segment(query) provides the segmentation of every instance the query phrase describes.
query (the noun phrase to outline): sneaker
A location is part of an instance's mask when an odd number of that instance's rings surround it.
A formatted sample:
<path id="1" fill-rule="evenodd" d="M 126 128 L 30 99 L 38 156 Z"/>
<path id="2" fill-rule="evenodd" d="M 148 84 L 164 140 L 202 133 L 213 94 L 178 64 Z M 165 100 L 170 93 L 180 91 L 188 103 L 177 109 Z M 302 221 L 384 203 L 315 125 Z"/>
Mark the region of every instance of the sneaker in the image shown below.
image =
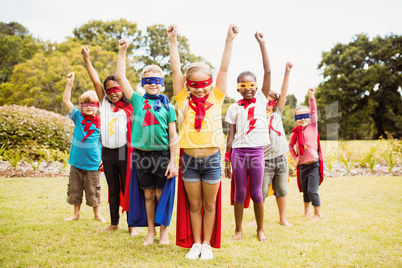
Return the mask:
<path id="1" fill-rule="evenodd" d="M 200 255 L 201 253 L 202 245 L 198 242 L 193 244 L 190 250 L 186 255 L 186 258 L 193 260 L 197 259 Z"/>
<path id="2" fill-rule="evenodd" d="M 200 260 L 209 260 L 213 258 L 212 247 L 205 242 L 204 242 L 201 249 L 201 255 Z"/>

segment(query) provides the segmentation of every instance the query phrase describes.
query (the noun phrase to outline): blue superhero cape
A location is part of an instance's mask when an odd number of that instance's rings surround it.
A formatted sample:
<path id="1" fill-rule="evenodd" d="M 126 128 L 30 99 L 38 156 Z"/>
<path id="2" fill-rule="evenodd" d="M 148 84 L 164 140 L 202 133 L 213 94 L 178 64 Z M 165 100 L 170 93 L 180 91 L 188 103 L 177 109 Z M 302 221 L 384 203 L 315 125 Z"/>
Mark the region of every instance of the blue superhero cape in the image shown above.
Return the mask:
<path id="1" fill-rule="evenodd" d="M 144 192 L 139 186 L 137 173 L 134 161 L 132 161 L 131 176 L 130 191 L 129 206 L 129 210 L 127 215 L 128 219 L 128 225 L 135 227 L 146 227 L 148 226 L 146 214 Z M 163 188 L 159 202 L 156 200 L 155 226 L 166 225 L 164 226 L 169 226 L 171 219 L 174 205 L 175 189 L 175 181 L 176 177 L 170 178 L 172 179 L 167 179 Z"/>

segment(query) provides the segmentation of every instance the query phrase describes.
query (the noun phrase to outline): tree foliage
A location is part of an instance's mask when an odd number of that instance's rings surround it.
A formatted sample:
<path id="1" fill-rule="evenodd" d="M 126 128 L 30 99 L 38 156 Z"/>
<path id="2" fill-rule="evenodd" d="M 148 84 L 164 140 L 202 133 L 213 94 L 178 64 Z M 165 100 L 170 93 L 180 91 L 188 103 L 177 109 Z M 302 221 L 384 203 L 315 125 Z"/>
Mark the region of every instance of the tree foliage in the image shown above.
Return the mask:
<path id="1" fill-rule="evenodd" d="M 361 34 L 355 36 L 352 42 L 345 44 L 337 43 L 331 51 L 322 53 L 322 60 L 318 67 L 323 71 L 324 81 L 318 86 L 316 95 L 318 108 L 323 114 L 323 121 L 319 124 L 321 137 L 327 135 L 326 125 L 333 123 L 338 123 L 339 137 L 345 139 L 362 139 L 377 138 L 385 135 L 385 130 L 398 137 L 402 136 L 402 100 L 401 96 L 402 74 L 402 36 L 390 35 L 383 38 L 378 36 L 370 40 L 368 36 Z"/>
<path id="2" fill-rule="evenodd" d="M 127 21 L 127 20 L 120 18 L 119 20 L 107 21 L 105 22 L 101 20 L 92 20 L 78 28 L 73 29 L 74 41 L 86 46 L 101 46 L 104 50 L 111 51 L 117 53 L 118 51 L 118 41 L 121 39 L 125 39 L 129 40 L 130 45 L 126 53 L 130 54 L 136 47 L 137 49 L 140 40 L 141 32 L 137 30 L 137 23 Z"/>
<path id="3" fill-rule="evenodd" d="M 0 84 L 9 82 L 15 65 L 24 62 L 29 59 L 31 59 L 38 50 L 39 50 L 40 46 L 39 42 L 30 35 L 28 29 L 16 22 L 4 23 L 0 21 Z"/>

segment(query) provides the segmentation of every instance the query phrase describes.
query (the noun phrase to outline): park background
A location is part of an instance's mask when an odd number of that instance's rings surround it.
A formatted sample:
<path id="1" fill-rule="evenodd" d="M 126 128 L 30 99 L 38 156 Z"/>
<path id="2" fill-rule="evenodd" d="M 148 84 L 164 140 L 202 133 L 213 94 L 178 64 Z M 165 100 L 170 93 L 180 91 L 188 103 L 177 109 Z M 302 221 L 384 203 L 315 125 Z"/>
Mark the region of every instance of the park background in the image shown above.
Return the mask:
<path id="1" fill-rule="evenodd" d="M 72 103 L 78 103 L 78 96 L 93 87 L 85 69 L 80 52 L 84 44 L 91 49 L 90 57 L 102 80 L 115 71 L 117 56 L 117 42 L 121 37 L 131 40 L 127 76 L 134 86 L 139 80 L 139 74 L 144 65 L 154 63 L 160 65 L 166 73 L 166 95 L 172 97 L 166 26 L 174 22 L 179 28 L 179 48 L 184 71 L 187 63 L 197 60 L 206 61 L 215 71 L 219 66 L 228 24 L 235 23 L 241 31 L 235 40 L 228 81 L 228 91 L 223 113 L 231 103 L 240 98 L 236 90 L 236 76 L 247 69 L 256 74 L 258 81 L 262 79 L 262 63 L 258 45 L 253 35 L 255 31 L 264 32 L 272 69 L 272 89 L 279 91 L 287 60 L 294 64 L 283 118 L 286 134 L 294 127 L 293 112 L 296 105 L 306 103 L 306 92 L 309 87 L 317 87 L 320 133 L 324 147 L 324 158 L 328 184 L 321 186 L 325 212 L 329 219 L 315 230 L 296 218 L 302 201 L 295 188 L 295 177 L 290 177 L 289 215 L 298 226 L 289 232 L 275 227 L 277 214 L 274 200 L 266 208 L 268 229 L 274 237 L 299 237 L 287 244 L 274 238 L 262 248 L 285 247 L 296 251 L 273 252 L 264 257 L 251 235 L 245 241 L 244 247 L 254 248 L 255 252 L 241 252 L 243 247 L 226 241 L 216 260 L 208 265 L 235 267 L 264 265 L 291 266 L 294 259 L 297 266 L 401 266 L 401 171 L 402 101 L 401 96 L 402 72 L 401 1 L 395 1 L 209 1 L 68 1 L 6 1 L 0 0 L 0 177 L 1 188 L 0 235 L 1 246 L 0 265 L 7 266 L 132 266 L 139 260 L 138 266 L 148 266 L 142 255 L 149 251 L 134 243 L 138 253 L 131 258 L 125 257 L 125 263 L 115 260 L 115 255 L 98 259 L 97 251 L 108 250 L 106 245 L 85 247 L 82 253 L 78 253 L 77 245 L 91 239 L 100 243 L 111 240 L 117 248 L 118 242 L 114 236 L 91 237 L 101 226 L 81 220 L 76 223 L 83 240 L 74 241 L 75 232 L 61 221 L 70 208 L 64 201 L 68 154 L 73 126 L 68 120 L 62 102 L 66 74 L 73 70 L 76 74 Z M 344 195 L 354 195 L 354 208 L 346 207 L 329 187 L 340 189 Z M 193 264 L 180 260 L 185 253 L 175 248 L 169 266 L 184 266 Z M 230 205 L 225 205 L 226 213 L 222 221 L 233 231 L 233 222 Z M 167 248 L 152 247 L 157 253 L 164 254 L 173 248 L 174 230 L 170 234 L 171 245 Z M 122 230 L 117 236 L 125 246 L 133 247 L 131 241 Z M 331 252 L 325 259 L 309 250 L 321 248 L 320 252 Z M 103 216 L 108 214 L 107 197 L 103 196 Z M 226 256 L 234 245 L 239 255 Z M 17 189 L 24 188 L 28 183 L 30 191 L 17 193 Z M 304 232 L 321 237 L 310 244 L 311 237 Z M 34 206 L 25 216 L 23 208 Z M 150 264 L 168 260 L 155 258 Z M 41 254 L 50 254 L 50 258 L 40 259 Z M 57 229 L 61 223 L 65 238 Z M 362 183 L 372 185 L 363 191 Z M 70 258 L 67 252 L 73 252 L 78 256 Z M 56 177 L 51 181 L 38 177 Z M 226 232 L 226 240 L 230 240 L 231 232 Z M 108 191 L 104 182 L 103 195 Z M 374 199 L 372 208 L 366 205 Z M 62 243 L 50 243 L 53 238 Z M 364 227 L 358 221 L 364 218 Z"/>

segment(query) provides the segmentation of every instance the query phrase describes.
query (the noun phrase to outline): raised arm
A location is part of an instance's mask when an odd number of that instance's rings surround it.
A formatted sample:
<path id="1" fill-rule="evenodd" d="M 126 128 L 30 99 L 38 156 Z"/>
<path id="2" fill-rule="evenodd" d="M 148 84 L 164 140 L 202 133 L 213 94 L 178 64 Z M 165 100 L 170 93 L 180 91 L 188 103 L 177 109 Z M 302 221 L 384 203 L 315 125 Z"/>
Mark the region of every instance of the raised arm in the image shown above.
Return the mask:
<path id="1" fill-rule="evenodd" d="M 311 125 L 316 126 L 317 124 L 318 119 L 317 116 L 317 110 L 315 98 L 314 93 L 315 95 L 315 88 L 309 88 L 308 92 L 310 105 Z"/>
<path id="2" fill-rule="evenodd" d="M 103 87 L 98 75 L 91 62 L 89 58 L 90 51 L 88 47 L 82 47 L 81 53 L 88 73 L 92 81 L 97 95 L 100 102 L 101 103 L 103 102 L 104 94 Z"/>
<path id="3" fill-rule="evenodd" d="M 226 93 L 227 89 L 227 76 L 230 63 L 231 59 L 233 43 L 234 38 L 236 37 L 239 31 L 238 27 L 234 24 L 231 24 L 228 29 L 223 53 L 219 70 L 217 76 L 216 85 L 219 89 L 221 92 Z"/>
<path id="4" fill-rule="evenodd" d="M 260 46 L 262 57 L 264 71 L 264 75 L 262 89 L 262 93 L 268 98 L 271 86 L 271 71 L 268 54 L 266 48 L 265 41 L 262 33 L 256 32 L 255 37 L 258 42 Z"/>
<path id="5" fill-rule="evenodd" d="M 183 74 L 181 72 L 181 66 L 180 57 L 178 49 L 177 37 L 178 29 L 176 25 L 173 24 L 168 26 L 167 31 L 170 47 L 170 63 L 172 71 L 173 87 L 173 91 L 175 96 L 178 95 L 183 88 L 184 86 Z"/>
<path id="6" fill-rule="evenodd" d="M 281 89 L 280 97 L 278 101 L 278 106 L 279 106 L 281 110 L 283 110 L 285 105 L 286 100 L 286 96 L 288 89 L 289 84 L 289 80 L 290 72 L 293 66 L 293 64 L 289 62 L 287 62 L 286 65 L 284 77 Z"/>
<path id="7" fill-rule="evenodd" d="M 120 39 L 119 42 L 119 51 L 117 65 L 116 72 L 116 76 L 122 89 L 123 89 L 125 95 L 128 99 L 132 99 L 131 98 L 134 93 L 134 91 L 126 77 L 126 65 L 125 61 L 126 55 L 126 51 L 128 47 L 128 40 L 124 39 Z"/>
<path id="8" fill-rule="evenodd" d="M 68 113 L 71 113 L 74 107 L 74 106 L 71 101 L 71 93 L 75 76 L 73 72 L 72 72 L 67 75 L 67 81 L 65 89 L 63 96 L 63 102 L 68 111 Z"/>

